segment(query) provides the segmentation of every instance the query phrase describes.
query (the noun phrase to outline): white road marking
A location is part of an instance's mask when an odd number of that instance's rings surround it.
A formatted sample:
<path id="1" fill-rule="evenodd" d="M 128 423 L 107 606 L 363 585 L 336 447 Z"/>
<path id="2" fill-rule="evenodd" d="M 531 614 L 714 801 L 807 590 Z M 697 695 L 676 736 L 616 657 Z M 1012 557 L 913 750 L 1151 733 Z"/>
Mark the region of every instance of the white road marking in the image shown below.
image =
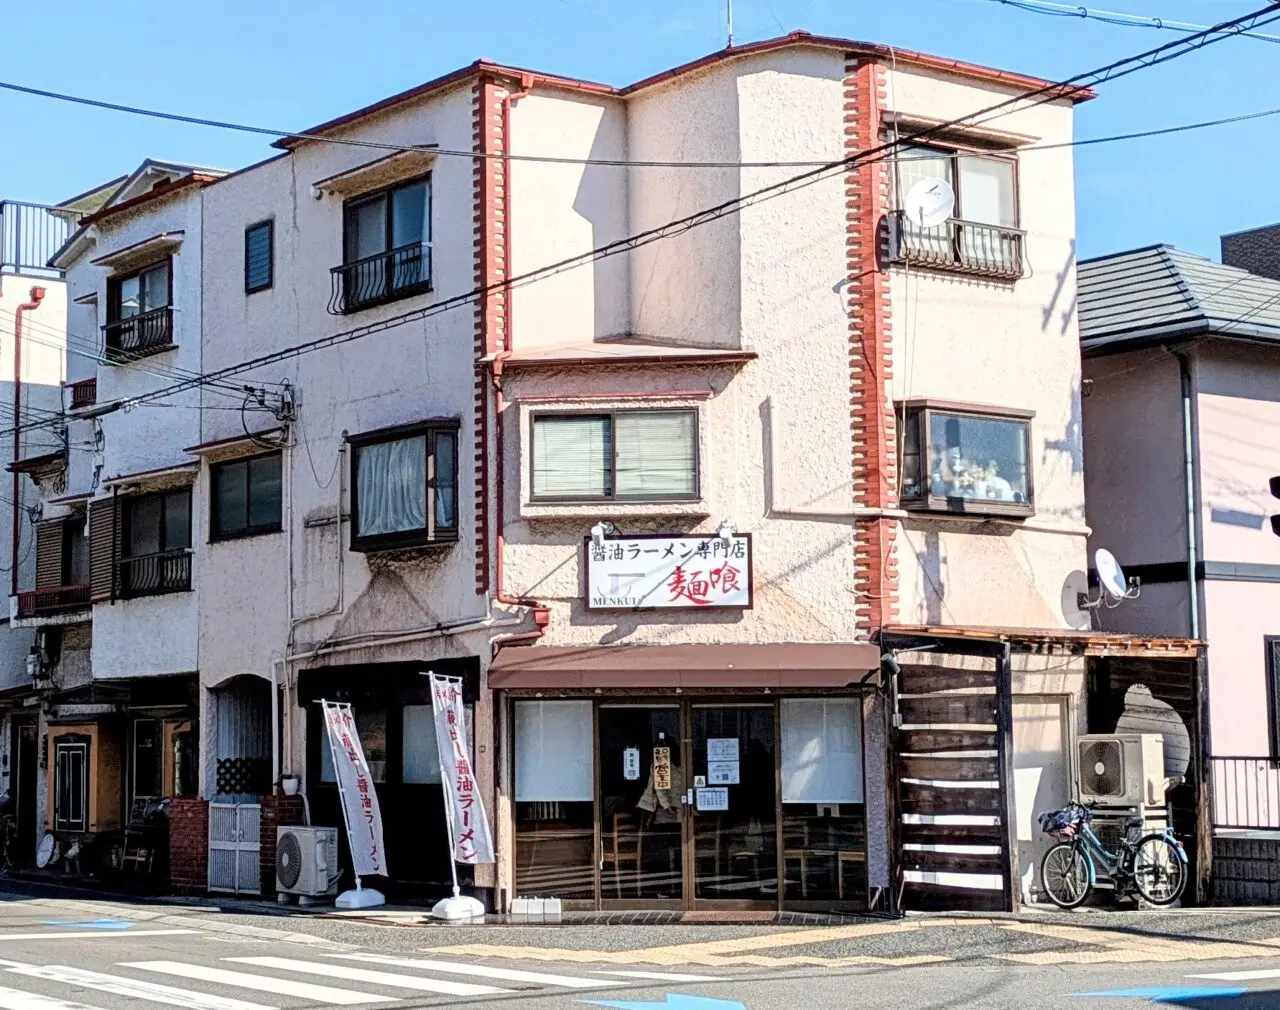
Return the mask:
<path id="1" fill-rule="evenodd" d="M 167 1004 L 191 1010 L 276 1010 L 267 1005 L 201 993 L 169 986 L 60 965 L 39 966 L 0 959 L 0 967 L 14 974 L 84 987 L 137 999 Z"/>
<path id="2" fill-rule="evenodd" d="M 80 1003 L 61 1000 L 38 994 L 0 987 L 0 1010 L 100 1010 Z"/>
<path id="3" fill-rule="evenodd" d="M 355 1005 L 394 1001 L 395 997 L 391 997 L 253 974 L 182 962 L 160 960 L 123 963 L 119 966 L 147 971 L 151 971 L 230 986 L 298 997 L 312 1001 L 337 1005 Z"/>
<path id="4" fill-rule="evenodd" d="M 200 931 L 192 929 L 162 929 L 158 930 L 81 930 L 73 932 L 46 932 L 0 933 L 0 942 L 18 940 L 91 939 L 144 937 L 194 934 Z"/>
<path id="5" fill-rule="evenodd" d="M 1189 978 L 1231 981 L 1241 981 L 1272 978 L 1280 977 L 1280 968 L 1273 969 L 1190 975 L 1185 976 Z"/>
<path id="6" fill-rule="evenodd" d="M 408 975 L 272 956 L 251 956 L 221 959 L 226 961 L 350 980 L 391 987 L 462 996 L 485 995 L 511 992 L 511 990 L 490 986 L 431 979 Z"/>
<path id="7" fill-rule="evenodd" d="M 602 980 L 497 967 L 475 965 L 434 959 L 410 958 L 376 954 L 330 954 L 329 957 L 423 970 L 466 975 L 503 980 L 576 988 L 597 988 L 607 985 L 624 985 L 627 983 L 606 983 Z"/>
<path id="8" fill-rule="evenodd" d="M 702 975 L 620 970 L 593 970 L 589 973 L 594 974 L 660 981 L 682 982 L 719 981 L 728 981 L 727 977 L 721 977 Z"/>

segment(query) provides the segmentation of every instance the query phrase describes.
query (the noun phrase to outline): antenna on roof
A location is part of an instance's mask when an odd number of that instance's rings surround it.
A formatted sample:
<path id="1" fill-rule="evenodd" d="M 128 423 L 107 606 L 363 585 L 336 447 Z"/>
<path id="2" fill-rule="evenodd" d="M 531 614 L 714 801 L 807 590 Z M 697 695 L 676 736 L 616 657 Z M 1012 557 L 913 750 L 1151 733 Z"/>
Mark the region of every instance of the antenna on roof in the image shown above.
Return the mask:
<path id="1" fill-rule="evenodd" d="M 726 0 L 727 32 L 727 48 L 733 48 L 733 0 Z"/>

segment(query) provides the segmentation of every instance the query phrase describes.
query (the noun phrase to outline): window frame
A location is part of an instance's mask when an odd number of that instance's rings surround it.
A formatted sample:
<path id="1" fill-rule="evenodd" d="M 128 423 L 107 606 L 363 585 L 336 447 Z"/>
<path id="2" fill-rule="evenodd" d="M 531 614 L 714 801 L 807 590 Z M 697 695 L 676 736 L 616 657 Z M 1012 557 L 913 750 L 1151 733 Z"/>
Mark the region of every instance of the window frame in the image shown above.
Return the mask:
<path id="1" fill-rule="evenodd" d="M 434 228 L 433 182 L 431 170 L 373 189 L 354 194 L 343 201 L 342 210 L 343 219 L 342 238 L 342 265 L 346 266 L 359 261 L 363 258 L 348 259 L 349 240 L 354 210 L 361 205 L 382 197 L 386 198 L 384 218 L 384 247 L 381 252 L 369 255 L 385 255 L 400 247 L 392 246 L 393 213 L 391 196 L 394 192 L 421 183 L 425 184 L 427 210 L 425 223 L 427 232 L 421 243 L 430 250 Z"/>
<path id="2" fill-rule="evenodd" d="M 166 268 L 168 300 L 165 306 L 157 306 L 139 313 L 140 315 L 163 308 L 173 308 L 174 296 L 173 282 L 174 276 L 172 254 L 129 271 L 111 275 L 107 279 L 107 326 L 123 322 L 120 314 L 121 304 L 121 289 L 123 282 L 150 272 L 162 265 Z"/>
<path id="3" fill-rule="evenodd" d="M 950 183 L 956 196 L 956 208 L 950 220 L 975 224 L 982 224 L 964 217 L 963 185 L 960 180 L 959 161 L 961 157 L 979 158 L 1010 163 L 1012 167 L 1014 224 L 1010 225 L 999 225 L 985 224 L 983 226 L 1004 230 L 1023 231 L 1022 222 L 1020 184 L 1020 161 L 1017 151 L 995 150 L 971 144 L 967 145 L 958 141 L 944 140 L 937 143 L 927 143 L 905 147 L 904 154 L 908 155 L 913 151 L 926 151 L 945 156 L 950 163 L 951 177 Z M 895 210 L 902 211 L 906 193 L 902 186 L 898 162 L 894 162 Z"/>
<path id="4" fill-rule="evenodd" d="M 54 739 L 54 788 L 53 817 L 55 830 L 76 833 L 86 833 L 90 827 L 90 811 L 92 788 L 90 778 L 91 738 L 78 734 L 70 734 Z M 63 753 L 80 755 L 81 767 L 80 818 L 73 820 L 60 809 L 59 802 L 62 792 L 62 757 Z"/>
<path id="5" fill-rule="evenodd" d="M 1280 763 L 1280 635 L 1266 635 L 1264 639 L 1264 663 L 1268 708 L 1269 752 L 1270 760 L 1274 763 Z"/>
<path id="6" fill-rule="evenodd" d="M 641 407 L 627 408 L 555 410 L 537 410 L 530 413 L 528 451 L 529 499 L 530 504 L 597 504 L 615 502 L 622 503 L 655 504 L 701 501 L 702 495 L 701 413 L 697 407 Z M 617 490 L 617 416 L 643 413 L 684 413 L 693 415 L 694 480 L 692 493 L 683 495 L 618 495 Z M 535 441 L 538 422 L 544 418 L 596 418 L 607 417 L 610 423 L 610 444 L 609 461 L 612 492 L 605 495 L 548 495 L 535 493 Z"/>
<path id="7" fill-rule="evenodd" d="M 346 443 L 350 449 L 349 472 L 351 502 L 350 507 L 350 551 L 365 553 L 456 543 L 460 539 L 461 509 L 460 455 L 462 447 L 460 434 L 461 422 L 456 418 L 434 418 L 347 436 Z M 427 442 L 426 491 L 426 523 L 423 529 L 366 535 L 359 535 L 359 507 L 358 462 L 360 448 L 419 437 L 425 435 Z M 451 528 L 438 528 L 435 521 L 435 494 L 437 486 L 436 459 L 436 437 L 441 434 L 452 435 L 454 442 L 454 467 L 453 482 L 455 499 L 454 524 Z"/>
<path id="8" fill-rule="evenodd" d="M 120 537 L 120 560 L 125 561 L 139 558 L 176 553 L 181 550 L 192 551 L 192 487 L 186 486 L 129 495 L 123 503 Z M 182 492 L 186 493 L 187 521 L 187 543 L 182 547 L 163 547 L 153 554 L 133 554 L 130 549 L 133 529 L 134 511 L 138 504 L 146 499 L 155 498 L 161 499 L 161 507 L 159 529 L 162 541 L 165 528 L 167 511 L 163 502 L 171 495 Z"/>
<path id="9" fill-rule="evenodd" d="M 1035 494 L 1032 446 L 1032 423 L 1036 412 L 1017 408 L 928 399 L 912 399 L 897 404 L 899 470 L 898 485 L 899 508 L 906 511 L 1016 518 L 1028 518 L 1035 515 Z M 928 493 L 923 467 L 929 441 L 930 419 L 936 414 L 1015 423 L 1022 425 L 1026 466 L 1026 503 L 936 495 Z M 905 474 L 905 450 L 908 428 L 915 425 L 921 469 L 921 495 L 908 498 L 902 493 Z"/>
<path id="10" fill-rule="evenodd" d="M 274 286 L 274 218 L 267 218 L 246 226 L 244 241 L 244 272 L 245 294 L 247 295 L 270 289 Z M 249 271 L 250 237 L 252 233 L 265 228 L 267 236 L 267 270 L 265 282 L 257 285 L 251 284 Z"/>
<path id="11" fill-rule="evenodd" d="M 90 537 L 86 531 L 87 517 L 83 512 L 74 512 L 62 520 L 60 533 L 61 565 L 61 586 L 65 587 L 86 585 L 90 584 L 89 574 L 91 550 Z M 77 535 L 75 531 L 78 526 L 80 530 L 79 537 L 83 543 L 85 570 L 85 580 L 78 582 L 74 580 L 72 571 L 74 553 L 71 542 Z"/>
<path id="12" fill-rule="evenodd" d="M 283 532 L 283 455 L 280 449 L 226 459 L 210 464 L 209 513 L 209 543 L 213 543 Z M 249 476 L 251 462 L 273 457 L 280 461 L 281 501 L 280 515 L 274 523 L 256 526 L 247 521 L 251 513 L 250 496 L 252 485 Z M 221 475 L 226 469 L 239 464 L 245 464 L 245 512 L 246 525 L 241 529 L 229 532 L 221 530 L 220 515 L 218 507 L 218 494 Z"/>

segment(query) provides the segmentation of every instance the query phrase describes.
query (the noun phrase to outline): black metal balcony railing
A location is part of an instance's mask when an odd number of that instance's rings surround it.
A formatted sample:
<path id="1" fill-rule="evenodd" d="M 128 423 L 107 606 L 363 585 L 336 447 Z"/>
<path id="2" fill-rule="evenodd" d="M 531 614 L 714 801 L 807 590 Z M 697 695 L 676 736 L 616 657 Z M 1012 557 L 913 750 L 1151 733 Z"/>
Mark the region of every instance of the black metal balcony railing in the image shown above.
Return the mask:
<path id="1" fill-rule="evenodd" d="M 107 323 L 103 328 L 108 360 L 119 361 L 142 356 L 170 346 L 173 342 L 173 315 L 171 305 Z"/>
<path id="2" fill-rule="evenodd" d="M 1215 757 L 1211 757 L 1213 810 L 1213 824 L 1215 828 L 1280 830 L 1280 762 L 1266 757 Z"/>
<path id="3" fill-rule="evenodd" d="M 63 612 L 90 606 L 90 586 L 85 583 L 31 591 L 19 592 L 17 600 L 17 618 L 29 618 Z"/>
<path id="4" fill-rule="evenodd" d="M 118 563 L 119 592 L 122 597 L 133 597 L 187 591 L 191 589 L 191 551 L 186 549 L 122 558 Z"/>
<path id="5" fill-rule="evenodd" d="M 97 381 L 96 377 L 82 380 L 69 384 L 70 394 L 70 409 L 79 409 L 94 405 L 96 401 Z"/>
<path id="6" fill-rule="evenodd" d="M 47 263 L 65 242 L 80 217 L 77 213 L 59 210 L 55 215 L 52 208 L 44 205 L 8 200 L 0 202 L 0 270 L 46 277 L 61 276 L 61 271 L 48 267 Z"/>
<path id="7" fill-rule="evenodd" d="M 431 246 L 427 243 L 413 243 L 332 268 L 331 273 L 332 290 L 328 311 L 333 314 L 344 314 L 429 291 L 431 287 Z"/>
<path id="8" fill-rule="evenodd" d="M 896 262 L 1011 280 L 1020 278 L 1024 270 L 1025 233 L 1018 229 L 953 219 L 936 226 L 926 227 L 911 222 L 903 211 L 896 211 L 891 218 L 891 259 Z"/>

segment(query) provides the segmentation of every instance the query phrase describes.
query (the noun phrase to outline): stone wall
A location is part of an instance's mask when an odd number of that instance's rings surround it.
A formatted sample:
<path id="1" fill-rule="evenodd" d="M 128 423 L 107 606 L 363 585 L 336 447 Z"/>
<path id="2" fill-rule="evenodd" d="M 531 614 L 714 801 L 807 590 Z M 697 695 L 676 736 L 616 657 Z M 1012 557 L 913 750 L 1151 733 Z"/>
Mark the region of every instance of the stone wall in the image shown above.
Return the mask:
<path id="1" fill-rule="evenodd" d="M 1239 837 L 1216 837 L 1214 841 L 1214 855 L 1212 867 L 1212 902 L 1216 905 L 1280 905 L 1280 837 L 1261 838 Z"/>
<path id="2" fill-rule="evenodd" d="M 203 893 L 207 890 L 208 876 L 208 802 L 194 797 L 174 797 L 170 803 L 170 888 L 174 893 L 183 894 Z"/>

